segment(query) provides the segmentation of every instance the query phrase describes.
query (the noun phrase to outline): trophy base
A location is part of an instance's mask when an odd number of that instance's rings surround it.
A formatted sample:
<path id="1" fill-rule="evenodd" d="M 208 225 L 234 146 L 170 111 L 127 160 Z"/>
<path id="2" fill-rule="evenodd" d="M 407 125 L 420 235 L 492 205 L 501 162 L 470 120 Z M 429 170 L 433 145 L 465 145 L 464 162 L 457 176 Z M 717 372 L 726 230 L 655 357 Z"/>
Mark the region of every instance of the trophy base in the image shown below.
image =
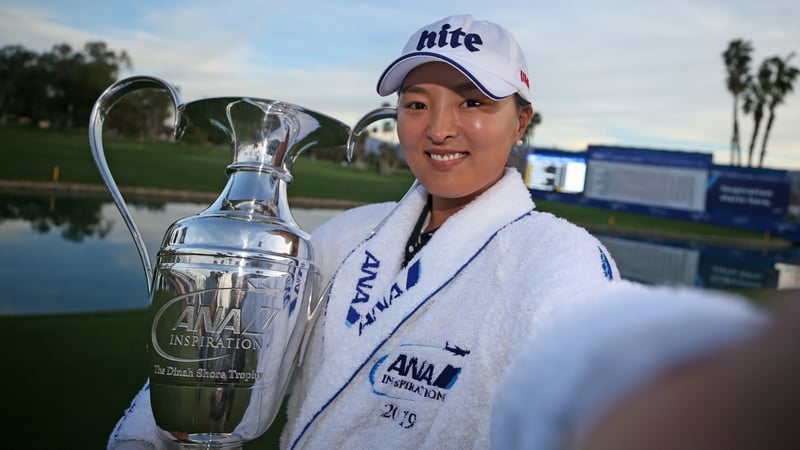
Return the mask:
<path id="1" fill-rule="evenodd" d="M 165 448 L 172 450 L 194 450 L 207 449 L 242 450 L 245 442 L 236 435 L 225 433 L 196 433 L 183 436 L 181 440 L 171 441 Z"/>

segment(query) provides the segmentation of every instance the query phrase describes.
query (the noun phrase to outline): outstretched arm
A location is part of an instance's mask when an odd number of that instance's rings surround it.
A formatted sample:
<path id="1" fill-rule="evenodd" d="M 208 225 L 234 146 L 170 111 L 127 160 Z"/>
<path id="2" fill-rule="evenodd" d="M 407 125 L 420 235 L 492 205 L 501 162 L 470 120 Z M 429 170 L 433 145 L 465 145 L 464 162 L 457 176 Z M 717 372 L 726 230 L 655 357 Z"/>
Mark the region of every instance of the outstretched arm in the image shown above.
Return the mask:
<path id="1" fill-rule="evenodd" d="M 678 448 L 725 449 L 731 450 L 761 448 L 779 449 L 798 448 L 800 441 L 800 298 L 796 294 L 778 302 L 773 312 L 774 322 L 762 332 L 745 342 L 715 356 L 666 374 L 623 401 L 601 420 L 575 450 L 673 449 Z"/>

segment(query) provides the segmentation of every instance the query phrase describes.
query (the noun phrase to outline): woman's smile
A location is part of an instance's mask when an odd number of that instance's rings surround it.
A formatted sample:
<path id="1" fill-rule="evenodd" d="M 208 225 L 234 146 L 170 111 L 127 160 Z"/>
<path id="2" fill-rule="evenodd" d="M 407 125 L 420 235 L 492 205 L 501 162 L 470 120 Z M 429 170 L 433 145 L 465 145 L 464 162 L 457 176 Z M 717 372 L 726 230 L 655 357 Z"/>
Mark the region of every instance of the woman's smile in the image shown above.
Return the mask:
<path id="1" fill-rule="evenodd" d="M 433 161 L 438 162 L 447 162 L 459 160 L 468 156 L 468 153 L 464 152 L 425 152 Z"/>

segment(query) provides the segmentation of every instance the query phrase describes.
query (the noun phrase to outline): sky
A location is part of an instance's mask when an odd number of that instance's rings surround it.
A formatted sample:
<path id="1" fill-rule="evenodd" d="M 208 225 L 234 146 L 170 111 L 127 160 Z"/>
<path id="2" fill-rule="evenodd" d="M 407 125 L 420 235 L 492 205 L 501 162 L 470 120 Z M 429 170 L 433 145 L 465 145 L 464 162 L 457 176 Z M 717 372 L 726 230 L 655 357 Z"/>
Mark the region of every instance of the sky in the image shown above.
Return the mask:
<path id="1" fill-rule="evenodd" d="M 503 1 L 469 0 L 453 1 L 259 0 L 139 0 L 135 1 L 51 0 L 0 0 L 0 46 L 19 45 L 36 52 L 50 51 L 55 44 L 67 43 L 78 52 L 87 42 L 102 41 L 112 50 L 128 52 L 134 67 L 120 76 L 149 75 L 161 78 L 180 88 L 184 101 L 221 96 L 247 96 L 282 100 L 321 112 L 353 125 L 363 114 L 387 101 L 394 104 L 397 97 L 380 97 L 375 91 L 376 78 L 399 53 L 413 31 L 449 15 L 465 13 L 503 25 L 515 35 L 527 57 L 534 109 L 543 116 L 532 140 L 533 146 L 583 151 L 591 144 L 713 153 L 715 164 L 730 164 L 733 100 L 726 88 L 722 54 L 732 39 L 747 39 L 753 44 L 753 72 L 765 58 L 800 52 L 800 2 L 793 0 L 625 0 Z M 764 167 L 800 170 L 800 79 L 796 80 L 795 89 L 778 108 L 768 144 Z M 740 118 L 744 161 L 753 128 L 752 115 Z M 800 54 L 790 62 L 800 68 Z"/>

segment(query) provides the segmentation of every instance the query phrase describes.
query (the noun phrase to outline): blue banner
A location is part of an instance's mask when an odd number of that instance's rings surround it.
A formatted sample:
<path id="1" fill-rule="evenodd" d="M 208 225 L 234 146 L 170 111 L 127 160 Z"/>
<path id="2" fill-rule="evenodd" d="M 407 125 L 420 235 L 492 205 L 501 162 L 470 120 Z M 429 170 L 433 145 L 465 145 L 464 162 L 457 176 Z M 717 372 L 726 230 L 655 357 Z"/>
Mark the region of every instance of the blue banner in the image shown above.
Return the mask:
<path id="1" fill-rule="evenodd" d="M 711 213 L 718 212 L 725 212 L 776 216 L 781 217 L 786 215 L 790 196 L 790 179 L 787 171 L 777 170 L 733 167 L 723 166 L 714 166 L 711 170 L 707 189 L 706 210 Z"/>

